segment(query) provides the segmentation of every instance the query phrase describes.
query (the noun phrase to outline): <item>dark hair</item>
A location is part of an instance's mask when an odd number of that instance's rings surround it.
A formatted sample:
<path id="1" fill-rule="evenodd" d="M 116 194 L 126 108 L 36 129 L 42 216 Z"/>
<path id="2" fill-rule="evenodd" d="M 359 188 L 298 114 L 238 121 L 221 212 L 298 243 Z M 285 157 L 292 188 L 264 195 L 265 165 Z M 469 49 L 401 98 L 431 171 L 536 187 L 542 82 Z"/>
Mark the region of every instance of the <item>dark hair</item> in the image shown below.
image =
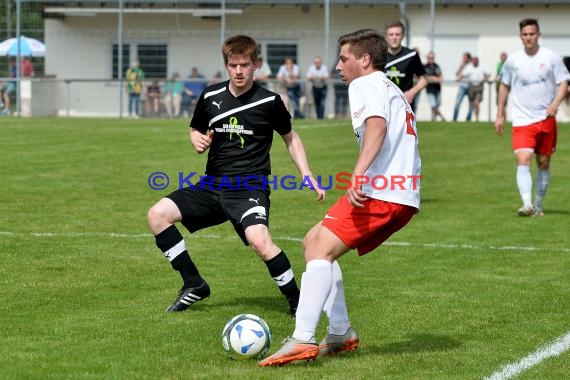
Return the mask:
<path id="1" fill-rule="evenodd" d="M 539 25 L 537 19 L 531 18 L 527 18 L 520 21 L 519 24 L 520 31 L 522 32 L 522 29 L 527 26 L 535 25 L 538 31 L 540 30 Z"/>
<path id="2" fill-rule="evenodd" d="M 385 31 L 390 28 L 395 27 L 399 27 L 402 29 L 402 33 L 405 34 L 405 28 L 404 24 L 401 21 L 397 20 L 393 20 L 395 21 L 391 21 L 386 24 L 384 29 Z"/>
<path id="3" fill-rule="evenodd" d="M 382 71 L 385 69 L 388 47 L 384 36 L 374 29 L 361 29 L 354 32 L 343 35 L 339 38 L 338 42 L 339 48 L 346 44 L 350 44 L 349 51 L 357 58 L 359 58 L 366 54 L 370 56 L 373 68 Z"/>
<path id="4" fill-rule="evenodd" d="M 245 35 L 237 35 L 227 39 L 224 43 L 222 47 L 222 53 L 225 64 L 227 64 L 230 57 L 235 54 L 240 55 L 247 55 L 251 58 L 252 62 L 257 62 L 259 53 L 258 52 L 258 45 L 256 41 L 250 37 Z"/>

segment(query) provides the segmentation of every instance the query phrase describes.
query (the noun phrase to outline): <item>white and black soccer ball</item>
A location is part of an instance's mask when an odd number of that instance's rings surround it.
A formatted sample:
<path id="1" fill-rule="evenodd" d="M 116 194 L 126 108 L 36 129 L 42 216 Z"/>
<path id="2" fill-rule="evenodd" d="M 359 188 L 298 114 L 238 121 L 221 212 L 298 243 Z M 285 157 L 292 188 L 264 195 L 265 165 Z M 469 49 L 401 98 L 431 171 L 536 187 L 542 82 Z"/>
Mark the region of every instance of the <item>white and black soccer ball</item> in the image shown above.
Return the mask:
<path id="1" fill-rule="evenodd" d="M 244 360 L 254 358 L 261 358 L 267 353 L 270 347 L 271 340 L 271 336 L 269 328 L 266 322 L 261 318 L 253 314 L 241 314 L 232 318 L 225 326 L 222 333 L 222 342 L 223 346 L 230 358 L 238 360 Z"/>

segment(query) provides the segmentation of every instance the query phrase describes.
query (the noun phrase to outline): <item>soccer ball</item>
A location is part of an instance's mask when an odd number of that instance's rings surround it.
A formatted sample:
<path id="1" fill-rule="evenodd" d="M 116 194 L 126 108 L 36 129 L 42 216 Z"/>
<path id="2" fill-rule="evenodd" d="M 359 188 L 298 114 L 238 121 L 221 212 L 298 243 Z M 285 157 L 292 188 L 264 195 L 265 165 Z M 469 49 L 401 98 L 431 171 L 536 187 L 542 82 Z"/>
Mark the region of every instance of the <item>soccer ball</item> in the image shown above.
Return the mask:
<path id="1" fill-rule="evenodd" d="M 252 358 L 259 358 L 265 355 L 268 351 L 270 347 L 271 337 L 269 328 L 266 322 L 258 316 L 251 314 L 241 314 L 232 318 L 225 326 L 222 333 L 222 342 L 223 346 L 230 358 L 238 360 L 244 360 Z"/>

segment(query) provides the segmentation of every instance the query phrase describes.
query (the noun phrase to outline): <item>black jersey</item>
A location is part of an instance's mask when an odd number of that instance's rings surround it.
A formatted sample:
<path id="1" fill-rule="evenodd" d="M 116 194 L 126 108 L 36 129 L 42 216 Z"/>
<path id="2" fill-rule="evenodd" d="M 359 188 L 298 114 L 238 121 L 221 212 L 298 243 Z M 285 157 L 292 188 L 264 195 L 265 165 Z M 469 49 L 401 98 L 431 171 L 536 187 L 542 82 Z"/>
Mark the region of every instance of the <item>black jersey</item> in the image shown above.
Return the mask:
<path id="1" fill-rule="evenodd" d="M 442 74 L 442 72 L 439 65 L 435 63 L 430 64 L 428 63 L 424 66 L 427 77 L 428 76 L 438 76 Z M 426 90 L 427 93 L 439 93 L 441 90 L 441 85 L 440 81 L 435 83 L 428 83 Z"/>
<path id="2" fill-rule="evenodd" d="M 269 175 L 271 171 L 270 160 L 270 150 L 272 143 L 274 130 L 283 136 L 292 130 L 291 117 L 279 95 L 264 88 L 255 83 L 249 91 L 237 97 L 233 96 L 229 90 L 229 81 L 220 83 L 209 86 L 203 91 L 196 105 L 190 126 L 204 133 L 210 130 L 214 130 L 213 141 L 209 148 L 206 174 L 210 176 Z"/>
<path id="3" fill-rule="evenodd" d="M 387 63 L 385 69 L 386 76 L 404 92 L 412 88 L 414 84 L 414 75 L 419 76 L 425 75 L 425 69 L 416 51 L 403 46 L 402 49 L 395 55 L 388 53 L 387 58 Z"/>

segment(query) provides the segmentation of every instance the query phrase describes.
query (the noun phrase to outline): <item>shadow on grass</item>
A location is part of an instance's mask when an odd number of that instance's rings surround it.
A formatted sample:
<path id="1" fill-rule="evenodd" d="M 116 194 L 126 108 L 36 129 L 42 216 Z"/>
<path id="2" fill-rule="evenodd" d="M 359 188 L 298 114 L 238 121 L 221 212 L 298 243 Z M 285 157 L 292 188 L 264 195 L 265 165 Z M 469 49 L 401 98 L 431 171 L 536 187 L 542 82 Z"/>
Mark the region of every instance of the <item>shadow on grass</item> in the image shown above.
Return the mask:
<path id="1" fill-rule="evenodd" d="M 277 311 L 289 315 L 289 307 L 285 298 L 254 296 L 241 296 L 238 298 L 223 301 L 217 300 L 215 301 L 211 299 L 208 302 L 198 305 L 208 309 L 234 307 L 245 310 L 254 310 L 258 313 L 265 312 L 273 312 Z"/>
<path id="2" fill-rule="evenodd" d="M 381 346 L 370 346 L 366 349 L 378 354 L 393 354 L 395 355 L 409 353 L 445 351 L 453 349 L 462 346 L 461 342 L 444 335 L 420 334 L 410 334 L 408 340 L 404 341 L 391 343 Z"/>
<path id="3" fill-rule="evenodd" d="M 546 214 L 544 215 L 570 215 L 570 210 L 565 210 L 559 209 L 557 210 L 545 209 L 544 213 Z"/>

